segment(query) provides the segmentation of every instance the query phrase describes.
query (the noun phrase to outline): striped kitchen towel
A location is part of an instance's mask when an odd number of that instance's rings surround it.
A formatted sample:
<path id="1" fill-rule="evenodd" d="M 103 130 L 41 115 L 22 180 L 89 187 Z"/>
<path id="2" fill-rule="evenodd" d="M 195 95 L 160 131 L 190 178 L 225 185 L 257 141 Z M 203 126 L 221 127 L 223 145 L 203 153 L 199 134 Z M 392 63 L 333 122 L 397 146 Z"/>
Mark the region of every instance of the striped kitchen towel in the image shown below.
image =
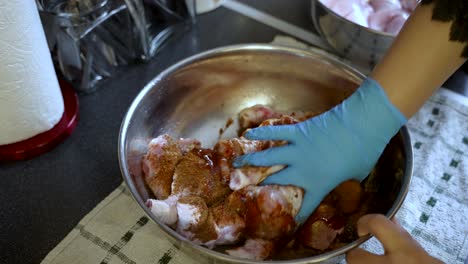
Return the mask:
<path id="1" fill-rule="evenodd" d="M 432 255 L 450 264 L 458 264 L 467 263 L 468 251 L 468 187 L 467 183 L 468 173 L 468 105 L 456 100 L 455 96 L 441 88 L 408 123 L 414 150 L 414 174 L 408 195 L 397 215 L 399 222 Z M 172 244 L 156 224 L 149 219 L 122 184 L 84 218 L 80 222 L 46 257 L 42 263 L 46 264 L 65 263 L 87 264 L 94 263 L 124 264 L 139 263 L 179 264 L 196 263 L 215 263 L 203 256 L 194 252 L 180 250 L 179 245 Z M 373 238 L 361 246 L 375 253 L 383 253 L 382 249 L 377 239 Z M 467 99 L 460 96 L 462 102 Z M 281 44 L 286 43 L 283 38 Z"/>

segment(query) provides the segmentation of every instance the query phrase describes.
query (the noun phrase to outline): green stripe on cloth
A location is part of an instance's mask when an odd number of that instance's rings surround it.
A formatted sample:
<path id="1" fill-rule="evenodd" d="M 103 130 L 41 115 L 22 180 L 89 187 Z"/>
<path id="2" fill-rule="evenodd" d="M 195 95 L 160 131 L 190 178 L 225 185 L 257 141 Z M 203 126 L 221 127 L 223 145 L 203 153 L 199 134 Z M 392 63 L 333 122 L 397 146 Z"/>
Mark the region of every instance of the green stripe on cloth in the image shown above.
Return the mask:
<path id="1" fill-rule="evenodd" d="M 90 241 L 94 244 L 107 251 L 112 251 L 113 247 L 107 242 L 104 241 L 100 238 L 85 230 L 83 226 L 78 230 L 80 231 L 80 235 Z M 125 255 L 120 252 L 116 251 L 114 254 L 125 263 L 128 264 L 136 264 L 136 262 L 131 260 Z M 108 263 L 106 262 L 100 261 L 102 262 L 100 263 Z"/>
<path id="2" fill-rule="evenodd" d="M 162 257 L 158 260 L 158 264 L 168 264 L 171 260 L 175 252 L 175 250 L 174 248 L 170 248 L 169 250 L 164 253 Z"/>
<path id="3" fill-rule="evenodd" d="M 101 262 L 101 264 L 108 264 L 111 258 L 115 255 L 120 255 L 119 252 L 131 239 L 136 231 L 146 224 L 149 220 L 145 215 L 138 220 L 136 224 L 131 227 L 131 229 L 126 232 L 122 237 L 117 244 L 115 244 L 108 250 L 108 254 L 106 256 Z M 127 258 L 129 260 L 124 260 L 124 262 L 129 264 L 131 263 L 135 263 L 135 262 Z"/>

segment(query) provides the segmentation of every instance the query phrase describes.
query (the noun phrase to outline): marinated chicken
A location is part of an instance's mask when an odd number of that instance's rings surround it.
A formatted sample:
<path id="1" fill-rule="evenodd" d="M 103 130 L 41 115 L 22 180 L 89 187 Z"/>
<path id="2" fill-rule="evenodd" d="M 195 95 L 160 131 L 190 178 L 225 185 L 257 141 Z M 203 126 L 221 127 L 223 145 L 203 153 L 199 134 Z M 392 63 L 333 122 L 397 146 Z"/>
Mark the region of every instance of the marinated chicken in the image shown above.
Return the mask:
<path id="1" fill-rule="evenodd" d="M 349 226 L 356 223 L 347 221 L 346 216 L 358 212 L 364 192 L 360 183 L 355 181 L 346 181 L 330 193 L 302 226 L 298 227 L 294 219 L 300 208 L 305 191 L 298 186 L 284 185 L 258 185 L 268 176 L 283 169 L 282 165 L 267 167 L 257 167 L 249 166 L 237 169 L 232 167 L 232 161 L 239 156 L 286 144 L 288 142 L 247 140 L 243 137 L 219 140 L 213 149 L 203 149 L 199 141 L 192 139 L 175 139 L 167 135 L 161 135 L 150 142 L 142 163 L 145 182 L 154 195 L 154 199 L 148 199 L 147 204 L 151 211 L 160 221 L 195 243 L 212 248 L 223 245 L 233 245 L 225 252 L 230 255 L 249 259 L 268 259 L 284 248 L 291 250 L 310 249 L 318 252 L 330 249 L 340 235 L 346 233 Z M 307 119 L 317 114 L 310 112 L 295 112 L 288 115 L 276 112 L 266 106 L 256 105 L 239 113 L 240 136 L 248 129 L 260 126 L 293 124 Z"/>

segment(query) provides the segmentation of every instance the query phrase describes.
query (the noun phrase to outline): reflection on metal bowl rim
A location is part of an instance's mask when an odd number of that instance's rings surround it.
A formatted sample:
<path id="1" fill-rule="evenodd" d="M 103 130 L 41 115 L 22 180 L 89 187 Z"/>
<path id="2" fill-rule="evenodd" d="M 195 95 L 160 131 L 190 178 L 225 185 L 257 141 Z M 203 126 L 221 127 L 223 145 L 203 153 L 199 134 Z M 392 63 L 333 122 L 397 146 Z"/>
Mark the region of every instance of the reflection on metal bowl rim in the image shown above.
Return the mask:
<path id="1" fill-rule="evenodd" d="M 318 49 L 313 49 L 308 51 L 290 48 L 259 44 L 245 44 L 218 48 L 195 55 L 179 62 L 164 71 L 146 85 L 136 97 L 129 108 L 121 126 L 118 143 L 118 152 L 120 167 L 124 180 L 134 198 L 147 215 L 155 222 L 172 238 L 171 242 L 184 250 L 185 245 L 219 261 L 225 261 L 231 263 L 261 263 L 265 261 L 259 261 L 236 258 L 195 244 L 189 241 L 177 233 L 169 227 L 159 222 L 145 205 L 145 201 L 139 191 L 142 187 L 133 179 L 137 176 L 130 172 L 131 154 L 127 147 L 130 145 L 129 135 L 133 136 L 129 130 L 132 125 L 135 126 L 136 113 L 140 110 L 146 113 L 148 108 L 140 109 L 143 102 L 159 84 L 182 68 L 210 59 L 245 52 L 251 54 L 268 54 L 269 56 L 286 55 L 293 58 L 294 60 L 303 59 L 307 60 L 318 59 L 323 64 L 330 64 L 334 67 L 339 68 L 348 78 L 361 79 L 356 81 L 362 81 L 364 76 L 353 68 L 343 63 L 336 57 Z M 400 131 L 405 155 L 405 170 L 401 188 L 396 200 L 387 214 L 388 217 L 393 217 L 401 206 L 406 196 L 412 174 L 412 148 L 407 128 L 403 127 Z M 317 256 L 299 259 L 289 260 L 267 261 L 274 263 L 316 263 L 332 259 L 358 246 L 369 239 L 372 236 L 367 235 L 340 248 Z M 144 139 L 138 138 L 132 141 L 142 141 L 143 145 L 145 144 Z M 131 144 L 139 144 L 135 142 Z"/>

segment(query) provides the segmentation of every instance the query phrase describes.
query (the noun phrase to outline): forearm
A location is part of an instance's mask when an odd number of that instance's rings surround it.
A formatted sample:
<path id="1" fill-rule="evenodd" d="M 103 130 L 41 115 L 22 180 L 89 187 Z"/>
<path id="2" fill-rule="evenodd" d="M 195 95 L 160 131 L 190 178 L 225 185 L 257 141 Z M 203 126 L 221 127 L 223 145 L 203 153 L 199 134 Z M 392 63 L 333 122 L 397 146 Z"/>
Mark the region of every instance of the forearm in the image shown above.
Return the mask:
<path id="1" fill-rule="evenodd" d="M 388 52 L 374 70 L 371 75 L 383 88 L 391 102 L 408 118 L 417 112 L 424 103 L 432 94 L 438 88 L 467 60 L 461 56 L 465 43 L 450 41 L 449 39 L 451 23 L 435 21 L 431 19 L 434 4 L 430 5 L 420 5 L 413 14 L 395 40 Z"/>

